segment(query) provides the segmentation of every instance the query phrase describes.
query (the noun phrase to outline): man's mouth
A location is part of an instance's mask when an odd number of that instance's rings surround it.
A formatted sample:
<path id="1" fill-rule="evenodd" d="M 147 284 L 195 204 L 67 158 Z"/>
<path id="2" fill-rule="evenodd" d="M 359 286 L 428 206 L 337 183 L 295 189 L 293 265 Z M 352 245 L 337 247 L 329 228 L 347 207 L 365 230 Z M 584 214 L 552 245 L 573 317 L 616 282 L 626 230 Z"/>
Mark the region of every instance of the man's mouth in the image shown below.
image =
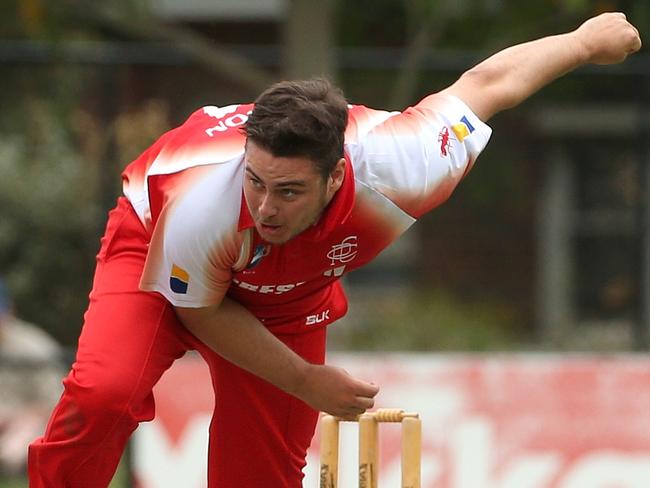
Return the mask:
<path id="1" fill-rule="evenodd" d="M 274 224 L 260 223 L 259 225 L 261 230 L 265 233 L 270 234 L 275 234 L 279 232 L 282 227 L 282 226 L 278 224 Z"/>

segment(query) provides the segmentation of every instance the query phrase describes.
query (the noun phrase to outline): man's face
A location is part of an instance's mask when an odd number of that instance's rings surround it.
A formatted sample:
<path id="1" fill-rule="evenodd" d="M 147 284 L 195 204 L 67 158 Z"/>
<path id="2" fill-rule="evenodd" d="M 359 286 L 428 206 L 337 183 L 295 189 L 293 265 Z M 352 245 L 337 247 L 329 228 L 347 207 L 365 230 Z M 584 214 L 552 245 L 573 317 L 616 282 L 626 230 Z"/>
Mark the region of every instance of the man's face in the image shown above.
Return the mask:
<path id="1" fill-rule="evenodd" d="M 275 157 L 271 153 L 248 141 L 246 146 L 244 192 L 249 211 L 254 220 L 257 231 L 264 240 L 272 244 L 283 244 L 317 222 L 322 212 L 343 182 L 345 159 L 340 160 L 326 181 L 317 170 L 314 162 L 305 157 Z"/>

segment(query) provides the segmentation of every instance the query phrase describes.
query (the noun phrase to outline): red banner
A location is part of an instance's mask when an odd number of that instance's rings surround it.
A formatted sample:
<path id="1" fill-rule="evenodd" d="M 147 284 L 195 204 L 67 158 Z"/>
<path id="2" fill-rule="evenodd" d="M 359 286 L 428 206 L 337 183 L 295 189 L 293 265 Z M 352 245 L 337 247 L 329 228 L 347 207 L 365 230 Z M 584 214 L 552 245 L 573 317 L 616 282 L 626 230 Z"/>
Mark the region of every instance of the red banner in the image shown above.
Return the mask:
<path id="1" fill-rule="evenodd" d="M 328 362 L 344 367 L 353 375 L 380 383 L 377 407 L 393 407 L 419 412 L 423 421 L 423 488 L 648 488 L 650 484 L 650 359 L 632 356 L 615 357 L 523 355 L 505 356 L 373 355 L 331 355 Z M 134 441 L 135 473 L 142 488 L 163 488 L 168 487 L 204 488 L 207 435 L 212 399 L 207 369 L 198 357 L 191 357 L 178 362 L 156 388 L 158 419 L 139 428 Z M 400 479 L 399 425 L 381 425 L 380 487 L 397 487 Z M 356 486 L 356 424 L 344 423 L 341 434 L 341 488 Z M 318 433 L 308 459 L 304 487 L 311 488 L 318 486 Z"/>

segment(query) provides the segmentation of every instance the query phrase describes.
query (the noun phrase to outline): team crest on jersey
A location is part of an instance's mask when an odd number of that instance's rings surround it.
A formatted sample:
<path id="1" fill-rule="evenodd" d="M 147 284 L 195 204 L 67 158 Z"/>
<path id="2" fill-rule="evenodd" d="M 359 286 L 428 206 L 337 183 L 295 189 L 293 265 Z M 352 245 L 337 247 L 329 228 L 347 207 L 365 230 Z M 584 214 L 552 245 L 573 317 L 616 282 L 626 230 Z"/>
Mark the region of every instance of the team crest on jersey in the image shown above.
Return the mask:
<path id="1" fill-rule="evenodd" d="M 438 141 L 440 144 L 440 150 L 441 156 L 446 157 L 449 155 L 451 147 L 451 140 L 454 139 L 450 136 L 449 127 L 443 127 L 438 135 Z"/>
<path id="2" fill-rule="evenodd" d="M 333 276 L 339 277 L 344 273 L 346 265 L 355 258 L 358 252 L 357 249 L 357 236 L 347 236 L 341 243 L 333 245 L 327 254 L 327 258 L 331 260 L 331 266 L 335 266 L 338 264 L 340 265 L 324 272 L 324 276 L 332 277 Z"/>

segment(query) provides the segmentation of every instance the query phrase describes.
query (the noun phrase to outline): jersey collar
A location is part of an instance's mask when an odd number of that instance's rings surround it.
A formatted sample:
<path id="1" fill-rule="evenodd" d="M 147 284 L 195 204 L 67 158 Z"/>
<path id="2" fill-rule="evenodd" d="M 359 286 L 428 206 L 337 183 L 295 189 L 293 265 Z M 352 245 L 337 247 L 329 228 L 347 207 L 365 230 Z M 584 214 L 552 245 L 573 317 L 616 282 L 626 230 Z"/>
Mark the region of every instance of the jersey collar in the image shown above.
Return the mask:
<path id="1" fill-rule="evenodd" d="M 242 231 L 252 227 L 254 227 L 254 221 L 249 211 L 246 201 L 243 189 L 242 187 L 241 197 L 240 214 L 238 224 L 238 231 Z"/>
<path id="2" fill-rule="evenodd" d="M 345 175 L 343 183 L 326 208 L 320 218 L 318 222 L 308 229 L 302 232 L 298 237 L 314 241 L 324 239 L 335 229 L 347 221 L 352 211 L 355 200 L 355 189 L 354 174 L 351 162 L 348 156 L 346 155 Z M 240 214 L 238 225 L 238 230 L 242 231 L 249 228 L 254 227 L 254 221 L 250 213 L 242 190 Z"/>

